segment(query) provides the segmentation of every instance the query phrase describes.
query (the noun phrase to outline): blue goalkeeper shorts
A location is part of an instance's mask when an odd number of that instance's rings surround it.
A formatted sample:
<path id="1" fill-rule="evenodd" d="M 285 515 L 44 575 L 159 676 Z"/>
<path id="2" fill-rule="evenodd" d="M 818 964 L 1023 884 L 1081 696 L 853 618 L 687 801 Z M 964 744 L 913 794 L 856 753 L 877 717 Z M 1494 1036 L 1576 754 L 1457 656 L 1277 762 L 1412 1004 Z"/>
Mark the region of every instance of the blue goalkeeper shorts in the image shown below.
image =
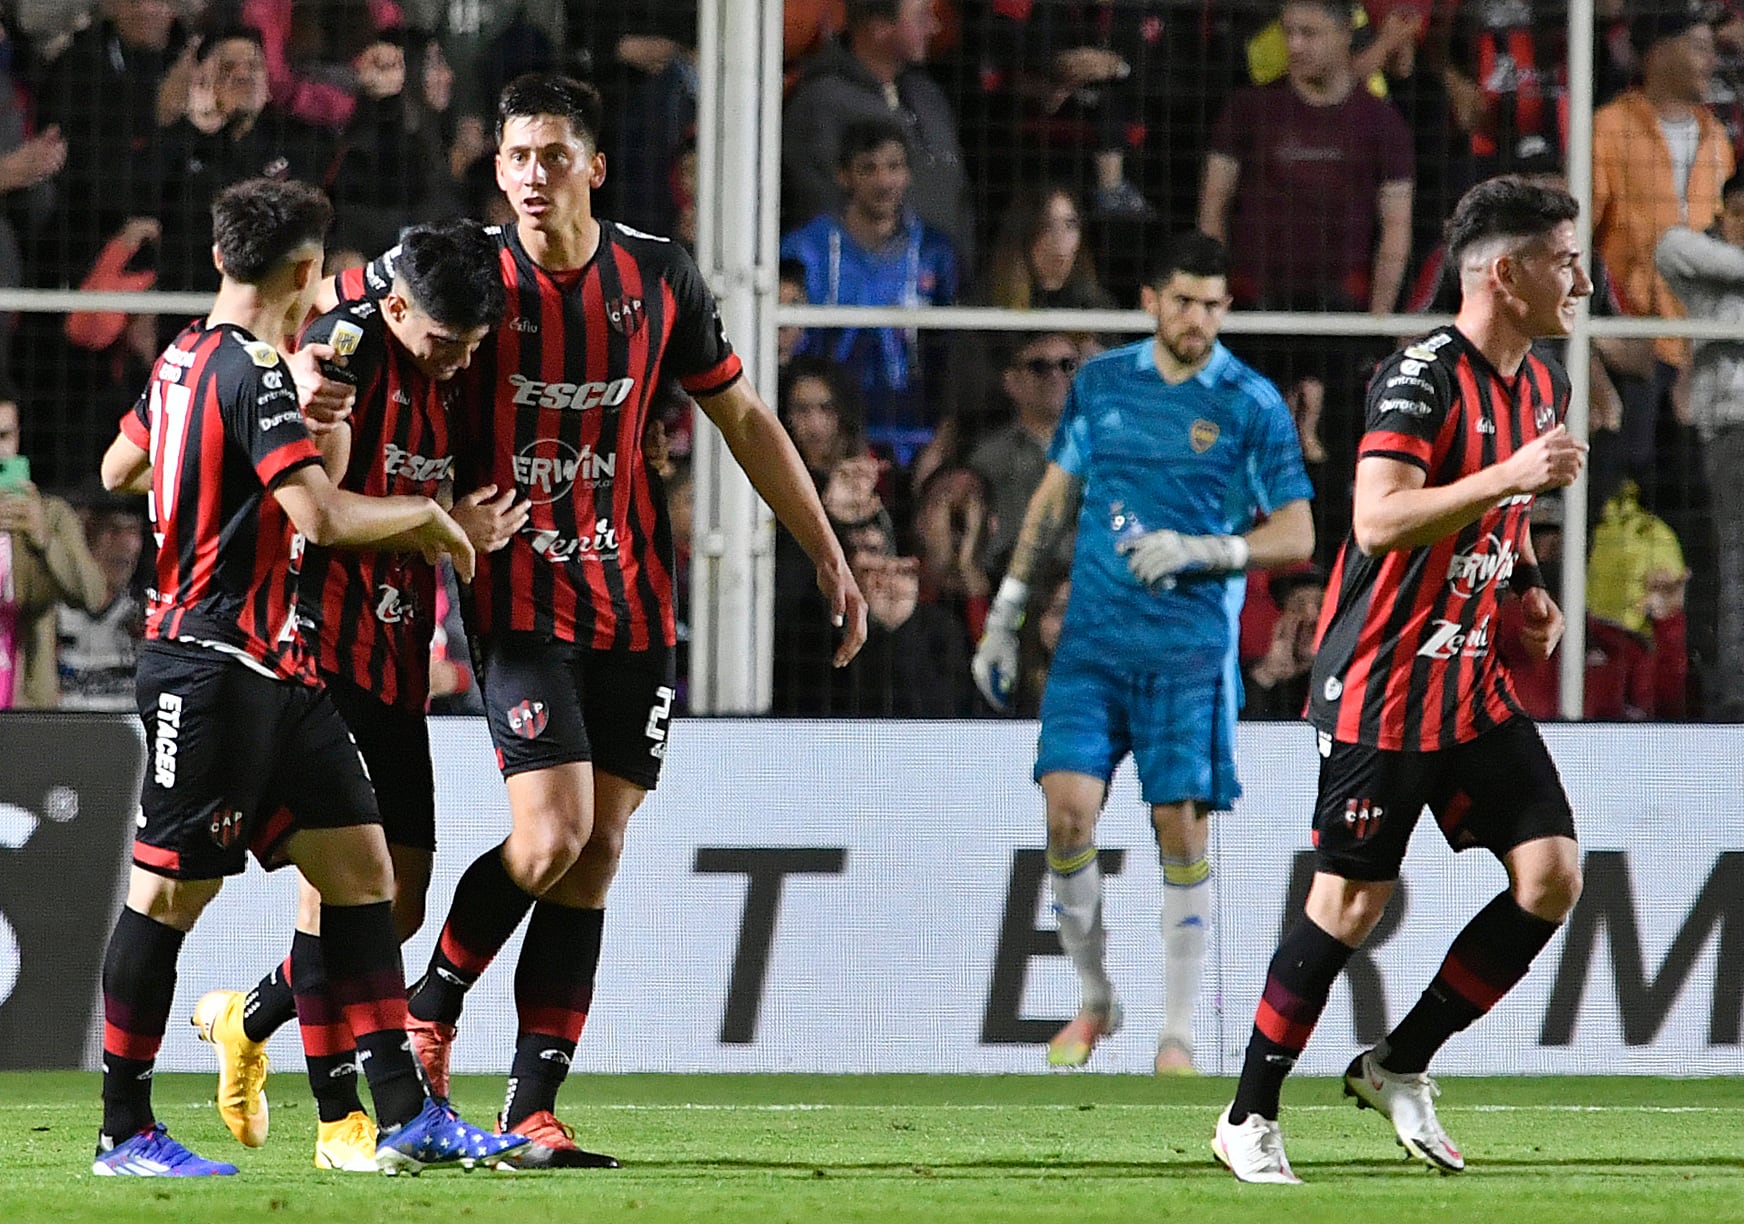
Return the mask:
<path id="1" fill-rule="evenodd" d="M 1182 679 L 1167 673 L 1134 674 L 1109 661 L 1061 655 L 1049 673 L 1040 712 L 1041 732 L 1034 778 L 1061 771 L 1085 774 L 1108 782 L 1125 755 L 1132 753 L 1146 804 L 1165 804 L 1194 799 L 1218 811 L 1230 808 L 1241 793 L 1234 761 L 1235 723 L 1241 693 L 1232 668 L 1204 679 Z"/>

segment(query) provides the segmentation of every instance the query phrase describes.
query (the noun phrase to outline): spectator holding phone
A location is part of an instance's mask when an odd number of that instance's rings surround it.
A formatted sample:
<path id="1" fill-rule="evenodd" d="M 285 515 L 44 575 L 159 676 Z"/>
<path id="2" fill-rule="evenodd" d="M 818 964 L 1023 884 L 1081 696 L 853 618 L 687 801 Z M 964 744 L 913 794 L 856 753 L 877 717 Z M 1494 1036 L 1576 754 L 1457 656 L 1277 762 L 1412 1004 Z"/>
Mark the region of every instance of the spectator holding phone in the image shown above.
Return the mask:
<path id="1" fill-rule="evenodd" d="M 30 480 L 29 460 L 20 453 L 20 414 L 17 394 L 0 386 L 0 709 L 53 707 L 56 703 L 55 607 L 59 602 L 94 612 L 108 600 L 104 576 L 85 544 L 81 523 L 72 508 L 61 499 L 42 495 Z"/>

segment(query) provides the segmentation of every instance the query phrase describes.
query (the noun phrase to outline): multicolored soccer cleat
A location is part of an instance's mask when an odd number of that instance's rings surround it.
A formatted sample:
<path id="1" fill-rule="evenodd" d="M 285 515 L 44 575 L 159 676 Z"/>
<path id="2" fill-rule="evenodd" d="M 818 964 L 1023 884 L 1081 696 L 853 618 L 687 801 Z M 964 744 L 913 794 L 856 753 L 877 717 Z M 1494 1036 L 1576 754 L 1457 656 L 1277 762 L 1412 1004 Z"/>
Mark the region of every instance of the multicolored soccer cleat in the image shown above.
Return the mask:
<path id="1" fill-rule="evenodd" d="M 1117 1032 L 1123 1021 L 1123 1012 L 1118 1002 L 1113 1002 L 1104 1010 L 1082 1010 L 1049 1041 L 1047 1053 L 1047 1064 L 1057 1067 L 1079 1067 L 1085 1064 L 1100 1040 Z"/>
<path id="2" fill-rule="evenodd" d="M 458 1164 L 468 1171 L 479 1163 L 494 1164 L 529 1144 L 526 1137 L 516 1134 L 496 1135 L 474 1126 L 462 1120 L 444 1098 L 428 1097 L 420 1113 L 409 1121 L 380 1136 L 375 1153 L 377 1169 L 390 1177 L 403 1173 L 415 1175 L 430 1167 L 449 1164 Z"/>
<path id="3" fill-rule="evenodd" d="M 201 1039 L 214 1046 L 219 1060 L 219 1082 L 216 1099 L 219 1113 L 233 1136 L 246 1147 L 257 1148 L 266 1143 L 269 1127 L 269 1109 L 265 1088 L 270 1063 L 264 1044 L 251 1041 L 243 1030 L 242 1017 L 246 997 L 242 992 L 220 990 L 209 992 L 200 999 L 190 1019 Z"/>
<path id="4" fill-rule="evenodd" d="M 235 1165 L 203 1159 L 170 1137 L 164 1124 L 158 1121 L 152 1128 L 136 1133 L 117 1145 L 109 1136 L 101 1136 L 91 1171 L 98 1176 L 181 1177 L 228 1176 L 238 1172 Z"/>
<path id="5" fill-rule="evenodd" d="M 529 1140 L 528 1144 L 501 1163 L 510 1167 L 525 1170 L 573 1168 L 615 1169 L 621 1167 L 617 1159 L 609 1155 L 587 1151 L 575 1145 L 573 1128 L 562 1122 L 551 1111 L 537 1111 L 503 1133 L 524 1136 Z M 498 1128 L 502 1132 L 502 1119 L 499 1115 Z"/>

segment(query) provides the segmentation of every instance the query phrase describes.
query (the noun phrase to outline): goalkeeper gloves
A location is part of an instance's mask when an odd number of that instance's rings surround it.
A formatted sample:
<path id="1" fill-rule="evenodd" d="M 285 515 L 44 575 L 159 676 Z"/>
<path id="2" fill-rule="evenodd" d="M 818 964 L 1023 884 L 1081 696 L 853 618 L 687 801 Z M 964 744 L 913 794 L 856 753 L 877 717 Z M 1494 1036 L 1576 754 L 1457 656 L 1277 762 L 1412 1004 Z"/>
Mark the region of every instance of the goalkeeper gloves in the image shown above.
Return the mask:
<path id="1" fill-rule="evenodd" d="M 1127 558 L 1129 570 L 1140 582 L 1154 590 L 1172 587 L 1176 578 L 1183 574 L 1245 571 L 1249 557 L 1249 547 L 1244 537 L 1229 535 L 1185 535 L 1166 528 L 1121 541 L 1116 550 Z"/>
<path id="2" fill-rule="evenodd" d="M 1019 667 L 1019 651 L 1018 634 L 1023 624 L 1028 594 L 1028 584 L 1008 575 L 1002 580 L 986 620 L 983 634 L 972 661 L 972 673 L 978 689 L 989 704 L 1002 713 L 1009 709 L 1016 683 Z"/>

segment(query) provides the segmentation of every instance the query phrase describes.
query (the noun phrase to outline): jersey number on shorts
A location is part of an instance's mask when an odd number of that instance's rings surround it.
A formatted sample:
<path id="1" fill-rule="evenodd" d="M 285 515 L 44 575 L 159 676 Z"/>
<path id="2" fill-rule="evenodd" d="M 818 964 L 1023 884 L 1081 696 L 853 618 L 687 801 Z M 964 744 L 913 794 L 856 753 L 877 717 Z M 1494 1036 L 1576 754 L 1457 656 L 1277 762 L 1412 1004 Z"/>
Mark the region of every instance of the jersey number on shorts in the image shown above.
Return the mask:
<path id="1" fill-rule="evenodd" d="M 674 690 L 668 686 L 660 686 L 656 692 L 657 702 L 650 712 L 645 729 L 645 734 L 652 742 L 650 752 L 653 757 L 664 759 L 671 708 L 674 697 Z"/>

